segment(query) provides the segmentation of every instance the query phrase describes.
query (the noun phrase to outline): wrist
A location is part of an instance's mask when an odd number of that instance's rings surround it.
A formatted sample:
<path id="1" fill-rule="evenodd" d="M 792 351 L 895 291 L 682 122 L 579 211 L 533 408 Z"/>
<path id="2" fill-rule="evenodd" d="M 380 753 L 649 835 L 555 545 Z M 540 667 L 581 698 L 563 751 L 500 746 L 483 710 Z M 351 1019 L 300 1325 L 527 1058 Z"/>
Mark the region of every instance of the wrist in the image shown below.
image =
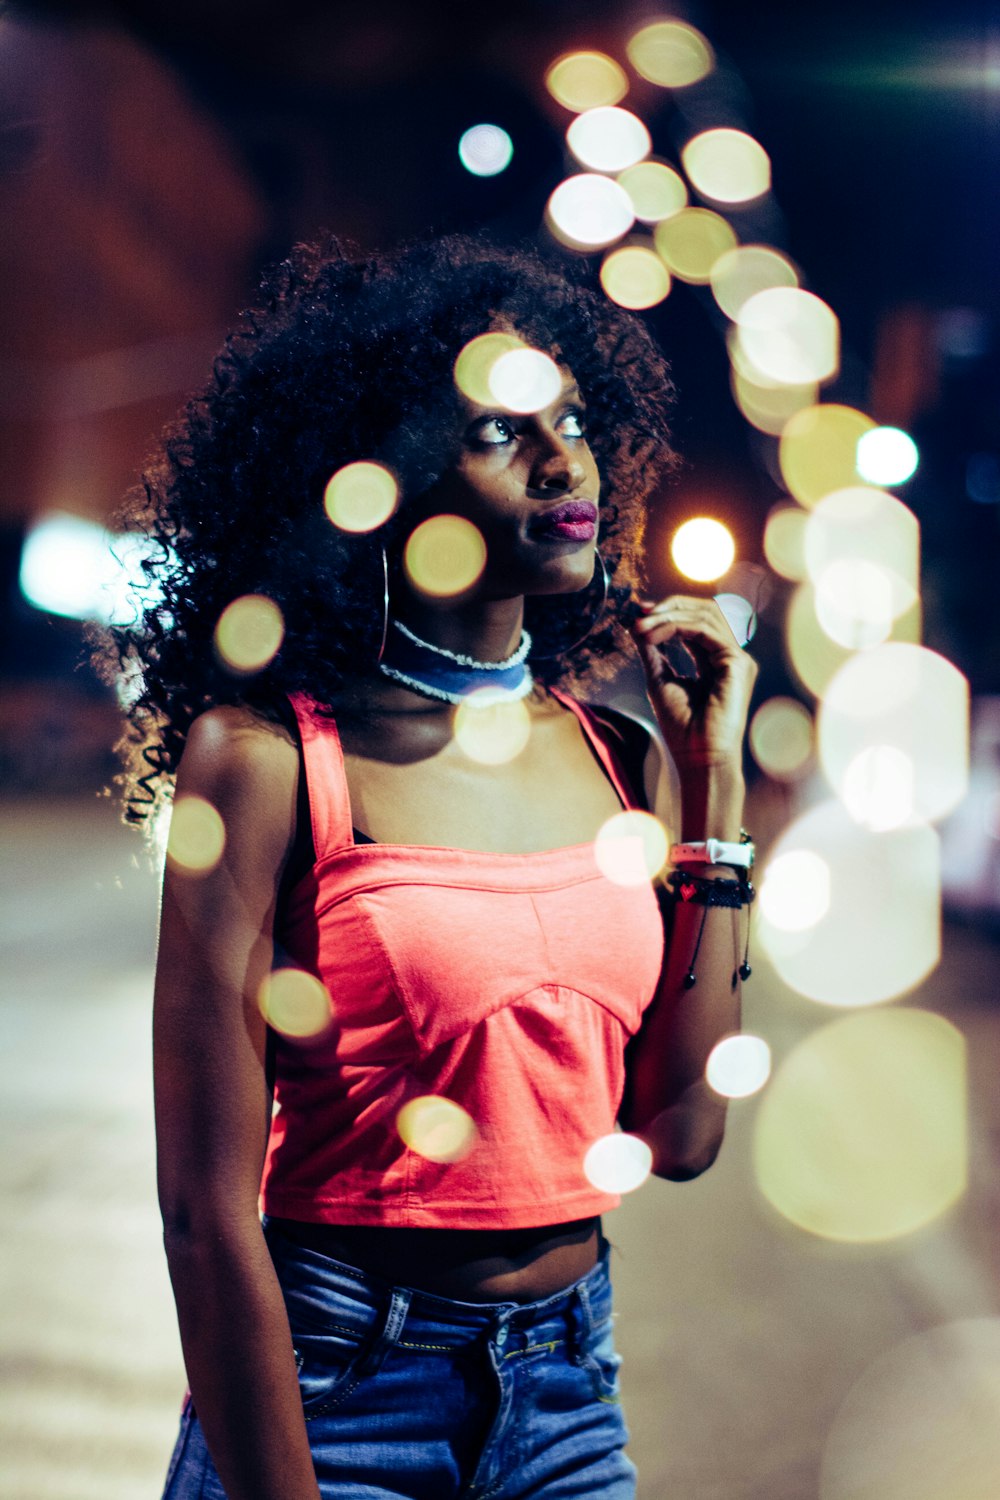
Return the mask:
<path id="1" fill-rule="evenodd" d="M 703 841 L 711 838 L 732 842 L 739 840 L 744 811 L 745 785 L 741 767 L 721 763 L 697 767 L 685 767 L 680 774 L 681 842 Z"/>

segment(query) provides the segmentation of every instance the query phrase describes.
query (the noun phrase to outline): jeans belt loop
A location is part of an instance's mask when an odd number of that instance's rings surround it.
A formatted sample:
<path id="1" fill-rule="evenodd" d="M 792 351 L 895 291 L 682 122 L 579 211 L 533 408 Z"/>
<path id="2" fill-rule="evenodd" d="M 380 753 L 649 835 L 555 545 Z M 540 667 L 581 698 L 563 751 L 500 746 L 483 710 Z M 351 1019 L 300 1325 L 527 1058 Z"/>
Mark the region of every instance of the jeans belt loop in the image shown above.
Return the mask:
<path id="1" fill-rule="evenodd" d="M 393 1288 L 380 1331 L 360 1358 L 356 1367 L 359 1373 L 367 1375 L 375 1373 L 381 1366 L 388 1352 L 399 1340 L 408 1312 L 412 1294 L 410 1288 Z"/>

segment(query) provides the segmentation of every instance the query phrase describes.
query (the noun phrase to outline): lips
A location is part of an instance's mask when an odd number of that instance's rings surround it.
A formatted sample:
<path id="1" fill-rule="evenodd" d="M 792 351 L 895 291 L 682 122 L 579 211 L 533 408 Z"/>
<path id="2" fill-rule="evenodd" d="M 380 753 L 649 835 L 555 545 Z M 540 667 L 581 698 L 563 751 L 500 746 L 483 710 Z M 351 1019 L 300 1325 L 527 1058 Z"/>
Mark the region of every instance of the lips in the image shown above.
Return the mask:
<path id="1" fill-rule="evenodd" d="M 583 500 L 573 500 L 551 508 L 537 515 L 529 525 L 529 531 L 532 536 L 541 540 L 568 540 L 581 542 L 591 540 L 596 534 L 599 509 L 594 502 Z"/>

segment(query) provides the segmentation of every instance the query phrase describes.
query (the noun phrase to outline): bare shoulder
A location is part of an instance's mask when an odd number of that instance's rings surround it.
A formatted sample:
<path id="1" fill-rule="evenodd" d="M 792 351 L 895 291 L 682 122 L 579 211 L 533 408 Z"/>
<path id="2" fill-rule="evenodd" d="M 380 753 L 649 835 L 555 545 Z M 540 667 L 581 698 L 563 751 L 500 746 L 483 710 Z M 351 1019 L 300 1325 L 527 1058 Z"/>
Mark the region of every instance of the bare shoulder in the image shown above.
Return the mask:
<path id="1" fill-rule="evenodd" d="M 252 827 L 254 844 L 265 843 L 281 851 L 289 847 L 294 836 L 299 767 L 298 749 L 289 730 L 282 724 L 271 722 L 243 706 L 223 705 L 206 710 L 192 723 L 178 769 L 176 796 L 193 795 L 208 799 L 226 820 L 227 834 L 238 826 L 248 833 Z"/>

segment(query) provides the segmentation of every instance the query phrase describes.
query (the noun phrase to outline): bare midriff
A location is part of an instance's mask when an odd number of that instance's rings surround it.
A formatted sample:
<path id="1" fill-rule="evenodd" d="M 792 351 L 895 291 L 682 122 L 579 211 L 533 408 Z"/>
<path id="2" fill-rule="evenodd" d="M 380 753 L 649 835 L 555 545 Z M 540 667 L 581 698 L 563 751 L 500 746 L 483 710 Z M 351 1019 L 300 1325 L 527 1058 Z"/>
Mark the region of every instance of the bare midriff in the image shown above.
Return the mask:
<path id="1" fill-rule="evenodd" d="M 409 1286 L 461 1302 L 530 1302 L 552 1296 L 584 1277 L 597 1262 L 600 1240 L 600 1219 L 591 1218 L 558 1225 L 510 1230 L 470 1230 L 331 1225 L 272 1217 L 270 1221 L 286 1238 L 395 1285 Z"/>

